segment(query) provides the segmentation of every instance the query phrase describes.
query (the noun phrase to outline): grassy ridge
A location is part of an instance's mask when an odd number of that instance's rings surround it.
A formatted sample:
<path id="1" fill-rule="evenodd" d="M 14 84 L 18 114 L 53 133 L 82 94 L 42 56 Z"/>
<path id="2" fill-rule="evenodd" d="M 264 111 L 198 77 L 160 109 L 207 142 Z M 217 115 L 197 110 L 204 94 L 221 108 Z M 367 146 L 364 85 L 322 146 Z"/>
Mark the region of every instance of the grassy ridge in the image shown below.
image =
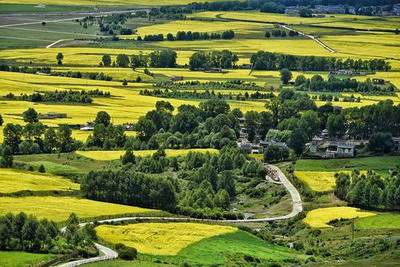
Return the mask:
<path id="1" fill-rule="evenodd" d="M 400 213 L 386 213 L 384 214 L 379 214 L 376 216 L 361 218 L 357 220 L 355 224 L 357 229 L 400 229 Z"/>

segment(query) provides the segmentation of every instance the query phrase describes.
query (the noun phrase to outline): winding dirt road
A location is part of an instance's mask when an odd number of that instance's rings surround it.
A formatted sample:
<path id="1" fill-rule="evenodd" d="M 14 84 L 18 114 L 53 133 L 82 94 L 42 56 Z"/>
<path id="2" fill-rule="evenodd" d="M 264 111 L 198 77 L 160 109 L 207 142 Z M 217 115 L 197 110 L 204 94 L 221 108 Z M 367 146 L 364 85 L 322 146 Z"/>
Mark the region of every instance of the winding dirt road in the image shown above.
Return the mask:
<path id="1" fill-rule="evenodd" d="M 248 219 L 226 220 L 219 220 L 203 219 L 179 217 L 125 217 L 101 220 L 96 222 L 100 224 L 118 222 L 139 221 L 151 221 L 158 220 L 156 221 L 183 222 L 213 222 L 236 223 L 268 222 L 289 219 L 294 217 L 303 211 L 303 206 L 300 194 L 279 168 L 273 165 L 265 165 L 266 168 L 278 178 L 279 182 L 284 186 L 291 196 L 292 202 L 292 210 L 289 214 L 281 216 L 260 218 L 258 219 Z M 91 258 L 73 261 L 58 265 L 58 267 L 73 267 L 89 263 L 107 260 L 110 260 L 118 258 L 118 253 L 110 248 L 104 246 L 95 242 L 96 247 L 99 251 L 101 255 Z M 80 224 L 81 228 L 87 224 L 91 224 L 94 222 L 86 222 Z M 65 232 L 65 227 L 60 230 Z"/>

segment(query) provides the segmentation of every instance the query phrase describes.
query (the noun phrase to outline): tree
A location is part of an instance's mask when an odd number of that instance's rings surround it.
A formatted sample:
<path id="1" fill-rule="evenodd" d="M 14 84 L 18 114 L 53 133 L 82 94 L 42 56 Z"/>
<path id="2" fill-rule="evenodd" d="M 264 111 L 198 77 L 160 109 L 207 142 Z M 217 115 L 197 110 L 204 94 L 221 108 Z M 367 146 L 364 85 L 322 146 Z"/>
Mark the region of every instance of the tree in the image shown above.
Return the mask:
<path id="1" fill-rule="evenodd" d="M 2 126 L 4 122 L 2 115 L 0 113 L 0 126 Z"/>
<path id="2" fill-rule="evenodd" d="M 336 175 L 335 173 L 336 183 L 336 187 L 334 192 L 336 196 L 340 199 L 345 200 L 349 189 L 350 183 L 350 177 L 348 174 L 344 173 L 337 173 Z"/>
<path id="3" fill-rule="evenodd" d="M 130 62 L 129 56 L 125 54 L 118 54 L 116 59 L 116 63 L 118 67 L 124 67 L 124 68 L 129 66 Z"/>
<path id="4" fill-rule="evenodd" d="M 313 17 L 312 10 L 307 8 L 303 8 L 299 10 L 299 16 L 302 17 L 312 17 L 312 15 Z"/>
<path id="5" fill-rule="evenodd" d="M 267 149 L 264 152 L 264 161 L 267 162 L 275 162 L 288 159 L 289 155 L 289 149 L 285 146 L 279 145 L 275 145 L 271 144 L 273 145 L 269 145 Z"/>
<path id="6" fill-rule="evenodd" d="M 10 147 L 13 154 L 18 152 L 18 147 L 21 142 L 22 135 L 23 131 L 23 129 L 20 125 L 9 123 L 4 127 L 3 132 L 3 144 L 8 146 Z"/>
<path id="7" fill-rule="evenodd" d="M 387 133 L 379 132 L 374 134 L 370 137 L 368 144 L 368 149 L 374 152 L 383 153 L 390 153 L 394 146 L 392 136 L 390 133 Z"/>
<path id="8" fill-rule="evenodd" d="M 174 110 L 174 108 L 170 102 L 161 100 L 162 101 L 157 101 L 155 107 L 156 105 L 156 110 L 161 111 L 173 112 Z"/>
<path id="9" fill-rule="evenodd" d="M 289 140 L 289 147 L 291 147 L 297 155 L 303 154 L 302 153 L 304 149 L 305 145 L 305 144 L 307 140 L 307 136 L 305 134 L 302 130 L 298 128 L 292 132 L 292 134 Z"/>
<path id="10" fill-rule="evenodd" d="M 31 108 L 29 108 L 21 114 L 25 122 L 30 123 L 38 122 L 39 121 L 38 114 L 35 109 Z"/>
<path id="11" fill-rule="evenodd" d="M 128 163 L 135 164 L 136 162 L 136 158 L 132 150 L 127 150 L 123 156 L 121 157 L 121 161 L 123 165 L 130 164 Z"/>
<path id="12" fill-rule="evenodd" d="M 97 124 L 102 124 L 106 127 L 110 125 L 111 123 L 111 116 L 105 111 L 101 111 L 97 113 L 94 123 Z"/>
<path id="13" fill-rule="evenodd" d="M 13 163 L 13 155 L 11 147 L 7 146 L 8 145 L 3 145 L 1 148 L 1 150 L 0 167 L 4 168 L 8 168 L 12 167 Z"/>
<path id="14" fill-rule="evenodd" d="M 280 76 L 282 83 L 286 85 L 292 78 L 292 74 L 290 70 L 285 68 L 280 70 Z"/>
<path id="15" fill-rule="evenodd" d="M 108 54 L 106 54 L 102 56 L 102 60 L 103 66 L 107 67 L 111 65 L 112 61 L 111 56 Z"/>
<path id="16" fill-rule="evenodd" d="M 346 122 L 345 117 L 341 114 L 330 114 L 327 120 L 327 128 L 329 136 L 334 137 L 339 137 L 343 136 L 346 130 L 345 123 Z"/>
<path id="17" fill-rule="evenodd" d="M 53 128 L 49 128 L 45 131 L 44 136 L 43 143 L 45 151 L 51 153 L 57 149 L 58 145 L 57 140 L 57 136 L 55 131 Z"/>
<path id="18" fill-rule="evenodd" d="M 268 31 L 265 32 L 265 37 L 268 38 L 272 37 L 271 36 L 271 33 Z"/>
<path id="19" fill-rule="evenodd" d="M 46 170 L 43 164 L 41 164 L 38 169 L 38 172 L 43 173 L 47 172 L 46 171 Z"/>
<path id="20" fill-rule="evenodd" d="M 59 52 L 56 57 L 57 61 L 58 66 L 59 65 L 62 65 L 63 64 L 62 60 L 63 62 L 64 57 L 62 53 L 60 52 Z"/>

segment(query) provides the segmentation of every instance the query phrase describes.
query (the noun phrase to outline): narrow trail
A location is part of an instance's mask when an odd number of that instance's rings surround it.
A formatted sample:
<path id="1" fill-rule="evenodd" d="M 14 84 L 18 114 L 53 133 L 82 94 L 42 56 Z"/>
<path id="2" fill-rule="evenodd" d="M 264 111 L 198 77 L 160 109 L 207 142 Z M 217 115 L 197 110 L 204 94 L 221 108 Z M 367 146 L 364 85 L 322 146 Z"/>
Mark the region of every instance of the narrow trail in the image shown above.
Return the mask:
<path id="1" fill-rule="evenodd" d="M 46 46 L 46 48 L 51 48 L 56 45 L 60 43 L 66 41 L 70 41 L 74 39 L 61 39 L 59 40 L 58 40 Z"/>
<path id="2" fill-rule="evenodd" d="M 221 220 L 203 219 L 179 217 L 125 217 L 101 220 L 97 221 L 98 224 L 121 222 L 138 221 L 153 221 L 176 222 L 201 222 L 234 223 L 243 223 L 266 222 L 276 221 L 290 219 L 294 217 L 303 211 L 303 205 L 300 194 L 297 190 L 280 169 L 273 165 L 264 165 L 268 170 L 276 176 L 280 182 L 286 189 L 289 193 L 292 200 L 292 211 L 287 215 L 254 219 Z M 91 258 L 73 261 L 57 265 L 59 267 L 73 267 L 89 263 L 107 260 L 110 260 L 118 258 L 118 253 L 110 248 L 104 246 L 95 242 L 96 249 L 97 248 L 101 255 Z M 80 228 L 88 224 L 92 224 L 95 222 L 86 222 L 84 223 L 80 223 Z M 65 227 L 60 230 L 65 232 Z M 267 176 L 266 180 L 270 180 Z"/>
<path id="3" fill-rule="evenodd" d="M 222 15 L 224 14 L 218 14 L 214 17 L 217 19 L 225 21 L 249 22 L 255 23 L 266 24 L 273 24 L 285 29 L 294 31 L 299 33 L 299 35 L 304 36 L 302 37 L 308 38 L 314 41 L 320 46 L 324 48 L 326 50 L 331 53 L 335 53 L 336 51 L 328 45 L 315 36 L 308 34 L 306 34 L 302 32 L 289 27 L 286 23 L 278 22 L 274 22 L 251 20 L 244 19 L 224 18 Z"/>

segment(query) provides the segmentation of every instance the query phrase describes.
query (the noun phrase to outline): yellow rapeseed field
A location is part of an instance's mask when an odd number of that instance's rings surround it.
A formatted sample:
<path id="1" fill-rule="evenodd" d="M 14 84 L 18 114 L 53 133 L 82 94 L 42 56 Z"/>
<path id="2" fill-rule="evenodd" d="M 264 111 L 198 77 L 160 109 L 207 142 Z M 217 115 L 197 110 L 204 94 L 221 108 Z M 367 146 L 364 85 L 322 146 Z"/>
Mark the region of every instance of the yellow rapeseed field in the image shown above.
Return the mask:
<path id="1" fill-rule="evenodd" d="M 36 191 L 42 191 L 57 190 L 62 191 L 79 190 L 79 184 L 74 183 L 67 179 L 57 176 L 48 174 L 44 174 L 29 172 L 19 170 L 4 168 L 0 168 L 0 193 L 11 193 L 25 190 Z"/>
<path id="2" fill-rule="evenodd" d="M 66 220 L 71 213 L 75 213 L 79 218 L 93 218 L 101 216 L 106 216 L 130 214 L 150 214 L 158 211 L 155 210 L 131 206 L 102 202 L 71 197 L 65 197 L 57 196 L 59 197 L 47 196 L 30 196 L 26 197 L 0 197 L 0 216 L 10 212 L 15 213 L 24 212 L 28 214 L 33 215 L 39 218 L 45 218 L 59 222 Z"/>
<path id="3" fill-rule="evenodd" d="M 294 174 L 295 176 L 308 186 L 311 190 L 319 192 L 332 191 L 335 187 L 335 172 L 305 171 L 295 171 Z"/>
<path id="4" fill-rule="evenodd" d="M 116 160 L 120 158 L 126 151 L 118 150 L 120 151 L 77 151 L 76 153 L 82 156 L 95 160 L 107 161 L 110 160 Z M 167 156 L 172 157 L 183 156 L 190 152 L 209 153 L 218 153 L 218 150 L 209 148 L 205 149 L 166 149 L 165 151 Z M 150 156 L 156 152 L 156 150 L 142 150 L 140 151 L 134 151 L 135 156 L 143 157 Z"/>
<path id="5" fill-rule="evenodd" d="M 330 207 L 328 208 L 321 208 L 312 210 L 306 213 L 306 218 L 302 220 L 311 227 L 316 228 L 320 228 L 333 227 L 327 224 L 336 219 L 347 219 L 367 217 L 377 215 L 372 212 L 363 211 L 359 209 L 351 207 Z"/>
<path id="6" fill-rule="evenodd" d="M 141 253 L 145 254 L 160 255 L 177 255 L 181 250 L 190 245 L 203 239 L 212 237 L 214 236 L 239 231 L 236 227 L 229 226 L 213 225 L 194 223 L 140 223 L 121 226 L 103 225 L 96 228 L 97 233 L 99 237 L 107 242 L 114 243 L 122 243 L 129 247 L 134 247 Z"/>

